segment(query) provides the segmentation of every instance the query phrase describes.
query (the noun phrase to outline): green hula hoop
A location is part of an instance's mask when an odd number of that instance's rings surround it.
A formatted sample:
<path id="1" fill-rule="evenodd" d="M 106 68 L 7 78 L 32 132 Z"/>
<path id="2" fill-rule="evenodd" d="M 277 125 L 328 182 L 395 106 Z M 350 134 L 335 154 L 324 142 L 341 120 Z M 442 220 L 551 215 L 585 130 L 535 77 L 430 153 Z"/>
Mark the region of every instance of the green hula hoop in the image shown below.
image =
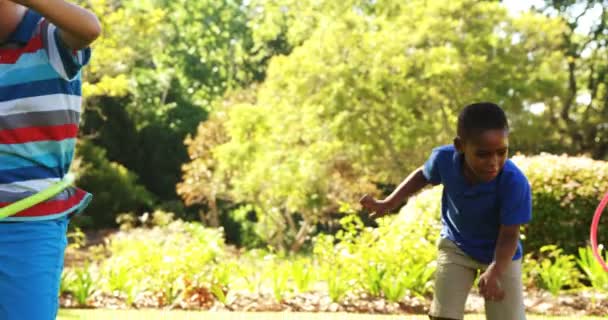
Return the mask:
<path id="1" fill-rule="evenodd" d="M 62 180 L 39 192 L 33 195 L 17 201 L 7 206 L 0 209 L 0 219 L 6 218 L 35 205 L 53 197 L 71 185 L 72 185 L 75 179 L 75 175 L 70 173 L 69 173 L 64 176 Z"/>

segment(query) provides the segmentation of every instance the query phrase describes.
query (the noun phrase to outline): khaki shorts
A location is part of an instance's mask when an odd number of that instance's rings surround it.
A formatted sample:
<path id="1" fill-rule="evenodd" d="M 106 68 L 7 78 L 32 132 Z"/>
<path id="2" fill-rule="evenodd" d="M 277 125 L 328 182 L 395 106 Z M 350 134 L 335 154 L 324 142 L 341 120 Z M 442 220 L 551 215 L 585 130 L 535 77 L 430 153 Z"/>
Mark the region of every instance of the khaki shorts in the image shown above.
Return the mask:
<path id="1" fill-rule="evenodd" d="M 448 239 L 439 240 L 438 249 L 437 268 L 435 276 L 435 287 L 434 296 L 430 312 L 430 316 L 453 319 L 463 319 L 466 300 L 470 290 L 479 272 L 483 272 L 488 266 L 478 262 L 467 255 Z M 505 298 L 501 301 L 485 300 L 485 311 L 487 320 L 526 320 L 523 299 L 523 291 L 521 271 L 521 258 L 510 264 L 499 280 L 505 293 Z"/>

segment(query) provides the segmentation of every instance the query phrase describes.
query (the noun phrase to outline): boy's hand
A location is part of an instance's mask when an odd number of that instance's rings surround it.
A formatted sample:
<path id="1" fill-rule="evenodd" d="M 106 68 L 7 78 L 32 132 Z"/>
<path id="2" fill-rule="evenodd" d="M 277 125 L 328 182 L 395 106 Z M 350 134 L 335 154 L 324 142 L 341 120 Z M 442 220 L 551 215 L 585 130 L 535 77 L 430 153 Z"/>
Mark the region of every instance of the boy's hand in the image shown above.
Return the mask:
<path id="1" fill-rule="evenodd" d="M 492 263 L 488 268 L 480 277 L 479 282 L 479 286 L 480 292 L 485 299 L 495 301 L 501 301 L 504 297 L 504 292 L 501 287 L 499 280 L 498 281 L 499 275 Z"/>
<path id="2" fill-rule="evenodd" d="M 359 201 L 363 208 L 371 212 L 370 217 L 376 219 L 386 215 L 390 209 L 388 204 L 382 201 L 378 201 L 371 196 L 366 194 Z"/>

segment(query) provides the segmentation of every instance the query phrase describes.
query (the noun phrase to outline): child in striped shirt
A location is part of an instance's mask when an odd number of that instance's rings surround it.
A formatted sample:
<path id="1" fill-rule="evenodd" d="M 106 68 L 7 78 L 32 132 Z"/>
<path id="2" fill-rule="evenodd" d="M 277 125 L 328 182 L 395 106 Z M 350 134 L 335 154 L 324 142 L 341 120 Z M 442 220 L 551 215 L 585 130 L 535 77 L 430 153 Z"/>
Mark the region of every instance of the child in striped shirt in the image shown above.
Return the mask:
<path id="1" fill-rule="evenodd" d="M 81 83 L 80 70 L 89 60 L 91 52 L 89 46 L 101 33 L 100 23 L 92 12 L 62 0 L 0 0 L 0 207 L 4 207 L 46 189 L 63 178 L 68 172 L 72 161 L 81 111 Z M 77 188 L 69 187 L 54 197 L 0 221 L 0 319 L 55 319 L 58 308 L 58 295 L 69 217 L 81 211 L 91 199 L 91 194 Z"/>

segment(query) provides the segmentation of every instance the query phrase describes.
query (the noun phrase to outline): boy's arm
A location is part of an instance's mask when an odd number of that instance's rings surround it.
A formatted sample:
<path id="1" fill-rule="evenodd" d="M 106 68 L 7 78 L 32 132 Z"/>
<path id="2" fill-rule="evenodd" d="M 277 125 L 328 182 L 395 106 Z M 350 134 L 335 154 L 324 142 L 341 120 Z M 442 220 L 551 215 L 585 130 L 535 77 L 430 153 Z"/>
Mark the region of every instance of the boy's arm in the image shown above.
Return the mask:
<path id="1" fill-rule="evenodd" d="M 501 225 L 499 231 L 495 252 L 495 259 L 492 263 L 480 278 L 480 291 L 483 296 L 492 300 L 501 300 L 504 294 L 498 283 L 498 279 L 504 272 L 510 263 L 517 249 L 519 237 L 520 224 L 514 225 Z"/>
<path id="2" fill-rule="evenodd" d="M 426 178 L 423 173 L 423 168 L 419 168 L 414 171 L 407 177 L 401 183 L 388 197 L 383 200 L 388 206 L 389 210 L 393 210 L 401 204 L 410 197 L 417 193 L 429 184 L 428 180 Z"/>
<path id="3" fill-rule="evenodd" d="M 519 224 L 515 225 L 501 225 L 497 241 L 495 252 L 495 260 L 493 263 L 497 273 L 500 275 L 502 274 L 511 262 L 516 251 L 518 246 L 519 235 L 520 225 Z"/>
<path id="4" fill-rule="evenodd" d="M 63 42 L 72 49 L 77 50 L 88 47 L 101 33 L 101 26 L 96 16 L 91 12 L 74 4 L 61 0 L 10 0 L 30 8 L 38 12 L 50 22 L 59 28 L 59 34 Z"/>
<path id="5" fill-rule="evenodd" d="M 407 199 L 418 192 L 430 183 L 429 182 L 424 175 L 422 168 L 418 168 L 402 181 L 398 187 L 385 199 L 380 201 L 373 199 L 370 195 L 365 195 L 360 201 L 363 207 L 374 212 L 370 217 L 374 218 L 380 217 L 394 209 L 404 202 Z"/>

